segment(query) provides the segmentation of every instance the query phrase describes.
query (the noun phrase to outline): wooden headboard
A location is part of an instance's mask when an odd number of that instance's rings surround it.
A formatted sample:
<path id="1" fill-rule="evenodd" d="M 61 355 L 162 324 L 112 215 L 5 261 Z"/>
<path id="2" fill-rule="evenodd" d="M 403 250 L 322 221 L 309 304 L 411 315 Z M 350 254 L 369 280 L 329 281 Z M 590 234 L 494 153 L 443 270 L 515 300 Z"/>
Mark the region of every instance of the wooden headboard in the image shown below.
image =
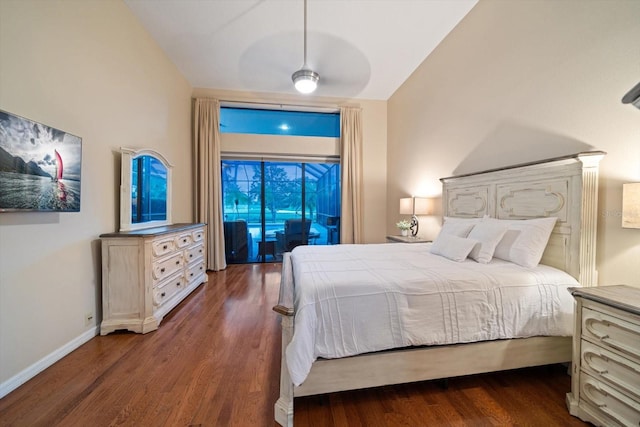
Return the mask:
<path id="1" fill-rule="evenodd" d="M 606 153 L 601 151 L 593 151 L 470 174 L 443 178 L 443 215 L 453 217 L 482 217 L 486 215 L 500 219 L 527 219 L 552 216 L 559 218 L 540 263 L 566 271 L 574 277 L 584 286 L 597 286 L 597 273 L 595 265 L 596 245 L 598 174 L 598 164 Z"/>

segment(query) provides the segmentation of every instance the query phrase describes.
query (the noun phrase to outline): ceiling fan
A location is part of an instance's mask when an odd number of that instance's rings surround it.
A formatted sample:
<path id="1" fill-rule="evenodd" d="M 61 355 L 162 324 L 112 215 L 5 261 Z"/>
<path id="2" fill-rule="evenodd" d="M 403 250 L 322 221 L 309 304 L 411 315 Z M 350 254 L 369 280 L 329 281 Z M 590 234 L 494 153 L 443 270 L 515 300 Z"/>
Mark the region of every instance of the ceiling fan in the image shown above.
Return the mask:
<path id="1" fill-rule="evenodd" d="M 368 84 L 371 74 L 371 67 L 367 58 L 353 43 L 330 32 L 316 31 L 314 15 L 317 10 L 317 21 L 321 24 L 331 10 L 329 3 L 318 0 L 306 0 L 295 3 L 304 6 L 304 38 L 300 41 L 300 28 L 293 30 L 276 31 L 266 37 L 262 37 L 247 48 L 241 56 L 238 68 L 239 77 L 246 87 L 253 87 L 256 92 L 267 93 L 295 93 L 299 95 L 347 98 L 357 95 Z M 293 86 L 298 83 L 316 88 L 314 93 L 309 89 L 305 95 Z M 288 6 L 287 10 L 298 16 L 302 8 L 292 11 L 288 1 L 271 3 Z M 301 47 L 303 51 L 303 65 L 299 64 Z M 285 28 L 291 26 L 289 22 L 281 26 Z M 289 21 L 293 16 L 287 14 Z"/>
<path id="2" fill-rule="evenodd" d="M 307 0 L 304 0 L 304 56 L 302 68 L 292 74 L 292 80 L 296 89 L 303 94 L 308 94 L 315 91 L 320 77 L 318 73 L 310 69 L 307 63 Z"/>

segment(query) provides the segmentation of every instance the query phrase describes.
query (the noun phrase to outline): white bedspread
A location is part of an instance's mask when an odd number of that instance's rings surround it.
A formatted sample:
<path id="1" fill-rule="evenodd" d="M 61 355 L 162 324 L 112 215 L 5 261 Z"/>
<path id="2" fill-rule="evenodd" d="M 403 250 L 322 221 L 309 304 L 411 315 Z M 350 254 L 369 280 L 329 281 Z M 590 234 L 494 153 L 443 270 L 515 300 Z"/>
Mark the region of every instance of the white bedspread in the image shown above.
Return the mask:
<path id="1" fill-rule="evenodd" d="M 576 280 L 564 272 L 543 265 L 530 269 L 496 259 L 485 265 L 469 260 L 459 263 L 429 253 L 429 244 L 368 244 L 364 245 L 299 246 L 290 254 L 295 290 L 294 302 L 295 312 L 294 335 L 285 352 L 292 382 L 297 386 L 305 380 L 316 357 L 336 358 L 393 348 L 421 345 L 447 344 L 546 335 L 568 336 L 572 334 L 573 300 L 566 287 L 579 286 Z M 284 262 L 283 269 L 289 268 L 289 262 Z"/>

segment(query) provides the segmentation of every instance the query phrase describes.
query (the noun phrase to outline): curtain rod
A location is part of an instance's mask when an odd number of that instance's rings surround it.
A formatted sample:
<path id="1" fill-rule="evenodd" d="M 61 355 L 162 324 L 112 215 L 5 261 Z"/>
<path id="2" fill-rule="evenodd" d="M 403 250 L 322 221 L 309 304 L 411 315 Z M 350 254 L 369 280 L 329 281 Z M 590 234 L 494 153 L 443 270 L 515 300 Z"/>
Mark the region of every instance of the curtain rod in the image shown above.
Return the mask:
<path id="1" fill-rule="evenodd" d="M 275 109 L 297 111 L 322 112 L 331 113 L 339 112 L 340 111 L 339 107 L 325 107 L 309 105 L 278 103 L 259 102 L 247 101 L 232 101 L 220 100 L 220 106 L 233 106 L 239 108 L 268 109 Z"/>

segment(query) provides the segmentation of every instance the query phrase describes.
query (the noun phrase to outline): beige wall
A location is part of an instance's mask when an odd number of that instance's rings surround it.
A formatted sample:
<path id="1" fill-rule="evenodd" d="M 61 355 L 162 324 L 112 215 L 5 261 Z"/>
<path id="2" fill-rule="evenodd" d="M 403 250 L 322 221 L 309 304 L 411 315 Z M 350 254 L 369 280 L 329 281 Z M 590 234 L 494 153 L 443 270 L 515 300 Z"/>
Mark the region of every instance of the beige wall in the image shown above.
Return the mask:
<path id="1" fill-rule="evenodd" d="M 640 230 L 622 229 L 620 217 L 622 182 L 640 182 L 640 110 L 621 103 L 621 97 L 640 80 L 640 1 L 561 1 L 533 0 L 525 2 L 481 0 L 454 30 L 388 101 L 388 232 L 394 231 L 398 198 L 410 194 L 430 196 L 441 194 L 438 178 L 594 149 L 609 152 L 601 163 L 597 260 L 601 284 L 623 283 L 640 286 Z M 438 220 L 425 217 L 424 237 L 434 237 L 438 230 Z"/>
<path id="2" fill-rule="evenodd" d="M 387 108 L 387 101 L 341 99 L 337 98 L 287 96 L 271 94 L 241 92 L 196 88 L 193 93 L 193 97 L 205 97 L 216 98 L 222 101 L 255 102 L 336 108 L 340 106 L 358 106 L 362 109 L 363 131 L 363 161 L 364 199 L 364 239 L 366 243 L 380 243 L 385 241 L 386 231 L 386 178 L 387 126 L 386 122 Z M 226 145 L 233 142 L 242 144 L 242 148 L 252 146 L 252 142 L 246 142 L 243 137 L 227 138 Z M 309 153 L 304 150 L 294 151 L 292 147 L 283 150 L 292 150 L 294 154 L 305 155 Z M 325 153 L 330 155 L 335 146 L 328 145 Z M 270 139 L 259 137 L 260 140 Z"/>
<path id="3" fill-rule="evenodd" d="M 100 286 L 99 234 L 115 231 L 118 223 L 118 206 L 119 162 L 117 153 L 120 146 L 154 148 L 165 154 L 175 167 L 173 219 L 177 222 L 192 220 L 190 125 L 190 86 L 132 15 L 124 3 L 117 1 L 17 1 L 1 0 L 0 5 L 0 109 L 82 136 L 82 178 L 81 211 L 77 213 L 0 213 L 0 384 L 6 385 L 19 373 L 67 344 L 92 334 L 95 322 L 85 326 L 85 314 L 99 310 L 101 298 Z"/>

